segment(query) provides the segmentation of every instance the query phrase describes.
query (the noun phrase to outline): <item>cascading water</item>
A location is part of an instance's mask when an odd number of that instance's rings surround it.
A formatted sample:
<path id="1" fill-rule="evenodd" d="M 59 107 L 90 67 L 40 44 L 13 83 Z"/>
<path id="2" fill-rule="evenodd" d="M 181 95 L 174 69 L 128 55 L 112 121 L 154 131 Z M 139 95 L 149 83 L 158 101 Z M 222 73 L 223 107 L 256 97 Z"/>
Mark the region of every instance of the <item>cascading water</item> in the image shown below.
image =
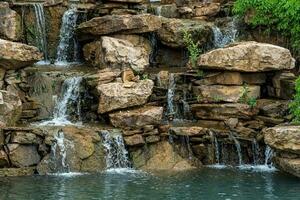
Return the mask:
<path id="1" fill-rule="evenodd" d="M 80 89 L 82 78 L 83 77 L 73 77 L 65 80 L 62 86 L 62 90 L 59 99 L 57 99 L 55 106 L 52 120 L 43 122 L 38 125 L 65 125 L 72 124 L 72 122 L 68 120 L 68 104 L 74 102 L 72 103 L 76 103 L 77 107 L 75 111 L 77 116 L 81 116 L 80 106 L 81 108 L 80 101 Z"/>
<path id="2" fill-rule="evenodd" d="M 191 147 L 190 140 L 189 136 L 180 136 L 181 142 L 181 146 L 185 148 L 182 148 L 182 154 L 186 154 L 184 153 L 187 152 L 188 158 L 189 159 L 191 160 L 193 157 L 193 152 Z"/>
<path id="3" fill-rule="evenodd" d="M 252 142 L 252 147 L 253 161 L 253 165 L 258 165 L 259 163 L 259 155 L 260 149 L 259 145 L 256 140 L 257 139 L 253 139 Z"/>
<path id="4" fill-rule="evenodd" d="M 214 151 L 216 163 L 216 165 L 220 165 L 220 155 L 219 146 L 217 138 L 214 133 L 210 131 L 209 133 L 211 138 L 212 144 L 213 148 L 214 146 Z"/>
<path id="5" fill-rule="evenodd" d="M 167 109 L 168 117 L 173 119 L 175 118 L 175 114 L 177 113 L 175 113 L 174 104 L 174 99 L 175 89 L 176 85 L 174 75 L 173 73 L 170 73 L 169 78 L 169 85 L 167 95 Z"/>
<path id="6" fill-rule="evenodd" d="M 74 33 L 77 21 L 78 16 L 78 12 L 75 8 L 71 8 L 65 12 L 62 19 L 62 23 L 60 31 L 60 39 L 59 44 L 57 48 L 57 56 L 55 64 L 58 65 L 66 65 L 69 63 L 76 62 L 79 60 L 78 51 L 78 43 L 74 36 Z"/>
<path id="7" fill-rule="evenodd" d="M 187 95 L 185 89 L 183 92 L 183 97 L 182 101 L 183 107 L 183 117 L 186 119 L 190 119 L 191 117 L 190 107 L 187 101 Z"/>
<path id="8" fill-rule="evenodd" d="M 158 48 L 158 42 L 156 33 L 152 32 L 150 34 L 149 32 L 149 37 L 148 37 L 150 42 L 151 48 L 151 52 L 149 58 L 149 60 L 150 64 L 155 65 L 156 63 L 156 59 Z"/>
<path id="9" fill-rule="evenodd" d="M 214 38 L 213 43 L 214 48 L 220 48 L 225 46 L 235 41 L 236 38 L 238 33 L 237 29 L 236 20 L 234 17 L 233 20 L 228 23 L 226 27 L 225 27 L 221 30 L 220 28 L 216 26 L 212 27 L 213 33 Z"/>
<path id="10" fill-rule="evenodd" d="M 266 146 L 265 153 L 265 158 L 264 165 L 267 166 L 273 166 L 272 159 L 273 158 L 273 154 L 274 154 L 272 149 L 268 146 Z"/>
<path id="11" fill-rule="evenodd" d="M 242 158 L 242 155 L 240 143 L 236 137 L 232 134 L 230 134 L 230 137 L 234 142 L 236 149 L 238 157 L 239 165 L 240 167 L 243 163 Z"/>
<path id="12" fill-rule="evenodd" d="M 55 142 L 52 146 L 51 149 L 52 161 L 54 165 L 54 167 L 53 171 L 56 173 L 67 173 L 71 171 L 67 162 L 67 149 L 69 148 L 73 148 L 74 146 L 74 144 L 70 141 L 66 139 L 65 138 L 64 134 L 62 131 L 58 131 L 54 136 Z"/>
<path id="13" fill-rule="evenodd" d="M 130 168 L 131 164 L 128 158 L 128 153 L 125 147 L 124 141 L 123 140 L 122 133 L 121 133 L 117 131 L 112 131 L 110 132 L 106 130 L 101 132 L 103 140 L 103 144 L 106 152 L 106 166 L 108 170 L 113 169 L 126 169 Z"/>
<path id="14" fill-rule="evenodd" d="M 47 42 L 46 35 L 46 26 L 44 10 L 43 4 L 39 3 L 34 3 L 36 4 L 33 4 L 36 21 L 36 43 L 39 49 L 43 52 L 44 58 L 44 60 L 37 63 L 40 64 L 45 64 L 49 63 L 48 60 Z"/>

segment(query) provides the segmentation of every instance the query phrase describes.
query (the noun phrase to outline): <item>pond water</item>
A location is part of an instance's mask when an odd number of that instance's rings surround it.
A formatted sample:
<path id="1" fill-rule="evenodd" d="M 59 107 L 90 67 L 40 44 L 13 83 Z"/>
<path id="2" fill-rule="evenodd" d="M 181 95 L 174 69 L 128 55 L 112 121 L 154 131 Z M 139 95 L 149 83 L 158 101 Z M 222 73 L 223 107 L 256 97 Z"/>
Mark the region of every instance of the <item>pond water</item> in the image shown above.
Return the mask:
<path id="1" fill-rule="evenodd" d="M 188 199 L 197 199 L 212 200 L 225 199 L 223 200 L 237 199 L 241 200 L 248 199 L 288 199 L 286 200 L 300 199 L 300 180 L 291 176 L 277 172 L 255 172 L 246 170 L 224 169 L 214 169 L 207 168 L 200 170 L 171 173 L 163 171 L 148 173 L 137 171 L 113 171 L 100 174 L 82 174 L 84 175 L 73 174 L 46 176 L 20 177 L 9 177 L 0 179 L 0 200 L 75 200 L 98 199 L 115 199 L 119 200 L 126 199 L 130 200 L 139 199 L 152 199 L 156 200 L 163 199 L 181 200 Z"/>

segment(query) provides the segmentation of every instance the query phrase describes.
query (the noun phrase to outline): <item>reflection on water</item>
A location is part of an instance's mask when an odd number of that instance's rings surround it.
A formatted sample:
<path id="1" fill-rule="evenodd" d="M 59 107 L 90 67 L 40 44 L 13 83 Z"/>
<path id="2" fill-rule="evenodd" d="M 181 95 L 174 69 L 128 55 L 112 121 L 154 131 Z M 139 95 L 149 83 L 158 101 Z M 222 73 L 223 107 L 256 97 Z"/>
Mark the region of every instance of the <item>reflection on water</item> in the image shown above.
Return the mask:
<path id="1" fill-rule="evenodd" d="M 11 200 L 17 200 L 30 199 L 37 200 L 44 199 L 55 200 L 59 199 L 68 200 L 97 199 L 171 199 L 206 199 L 210 200 L 227 199 L 252 199 L 289 199 L 287 200 L 299 199 L 300 193 L 300 181 L 293 177 L 278 172 L 268 173 L 258 173 L 229 169 L 205 169 L 194 171 L 173 173 L 164 171 L 162 172 L 144 173 L 140 172 L 134 173 L 106 173 L 95 175 L 65 176 L 45 176 L 10 178 L 0 178 L 0 199 Z"/>

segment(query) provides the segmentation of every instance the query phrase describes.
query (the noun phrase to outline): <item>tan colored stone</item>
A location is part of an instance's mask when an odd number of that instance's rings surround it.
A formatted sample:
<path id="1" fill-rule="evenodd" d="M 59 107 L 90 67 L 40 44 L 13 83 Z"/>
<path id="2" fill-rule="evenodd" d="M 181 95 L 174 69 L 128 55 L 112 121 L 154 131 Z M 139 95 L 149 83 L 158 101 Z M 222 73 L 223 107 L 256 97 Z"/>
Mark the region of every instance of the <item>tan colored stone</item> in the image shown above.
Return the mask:
<path id="1" fill-rule="evenodd" d="M 141 128 L 147 125 L 156 125 L 160 124 L 161 121 L 163 116 L 163 107 L 147 106 L 144 107 L 135 109 L 120 111 L 108 114 L 111 122 L 115 127 L 128 128 Z"/>
<path id="2" fill-rule="evenodd" d="M 13 177 L 26 176 L 30 176 L 34 175 L 35 171 L 35 167 L 26 167 L 22 168 L 1 168 L 0 171 L 0 177 Z"/>
<path id="3" fill-rule="evenodd" d="M 199 101 L 202 102 L 230 102 L 235 103 L 239 102 L 241 98 L 244 94 L 244 90 L 245 90 L 243 86 L 235 86 L 215 85 L 211 85 L 209 86 L 203 85 L 201 86 L 197 86 L 193 87 L 193 94 L 197 96 Z M 247 93 L 247 97 L 250 98 L 254 98 L 256 99 L 260 97 L 260 86 L 247 86 L 249 92 Z"/>
<path id="4" fill-rule="evenodd" d="M 266 74 L 264 73 L 243 73 L 241 74 L 243 81 L 244 82 L 251 85 L 251 84 L 256 85 L 254 84 L 258 84 L 260 85 L 266 83 Z"/>
<path id="5" fill-rule="evenodd" d="M 12 42 L 5 40 L 0 39 L 0 50 L 1 48 L 0 55 L 0 68 L 9 69 L 18 69 L 32 64 L 42 59 L 43 57 L 42 55 L 36 47 L 30 46 L 25 44 L 14 42 Z"/>
<path id="6" fill-rule="evenodd" d="M 210 73 L 203 78 L 194 82 L 197 85 L 214 85 L 218 84 L 223 85 L 242 85 L 243 83 L 243 79 L 242 75 L 238 72 L 218 72 L 216 73 Z"/>
<path id="7" fill-rule="evenodd" d="M 40 162 L 41 158 L 37 150 L 37 146 L 33 145 L 24 145 L 14 144 L 10 144 L 8 145 L 9 153 L 9 157 L 11 162 L 13 166 L 20 167 L 27 167 L 31 166 L 36 165 Z"/>
<path id="8" fill-rule="evenodd" d="M 209 16 L 209 17 L 217 15 L 220 11 L 221 7 L 219 3 L 202 3 L 201 5 L 195 6 L 195 12 L 194 16 L 197 17 L 205 16 Z"/>
<path id="9" fill-rule="evenodd" d="M 292 56 L 289 50 L 282 47 L 264 43 L 259 43 L 251 41 L 249 42 L 244 42 L 236 43 L 229 45 L 224 48 L 217 49 L 201 55 L 198 60 L 198 64 L 201 68 L 214 69 L 234 71 L 247 72 L 260 72 L 277 70 L 292 69 L 295 67 L 295 60 Z"/>
<path id="10" fill-rule="evenodd" d="M 140 146 L 145 144 L 145 141 L 143 137 L 141 136 L 143 135 L 137 134 L 136 135 L 128 136 L 124 137 L 124 141 L 127 146 Z"/>
<path id="11" fill-rule="evenodd" d="M 37 135 L 29 132 L 25 132 L 17 131 L 13 133 L 11 137 L 12 137 L 11 139 L 11 143 L 26 144 L 39 144 L 41 142 L 38 138 Z"/>
<path id="12" fill-rule="evenodd" d="M 8 126 L 11 126 L 16 124 L 16 123 L 19 119 L 21 115 L 22 109 L 22 103 L 19 97 L 16 95 L 6 91 L 0 90 L 0 121 Z"/>
<path id="13" fill-rule="evenodd" d="M 113 83 L 103 84 L 98 86 L 97 89 L 100 95 L 98 112 L 103 113 L 119 109 L 126 108 L 134 106 L 142 105 L 146 103 L 149 97 L 152 93 L 153 85 L 154 85 L 153 81 L 147 79 L 145 80 L 141 80 L 140 82 L 134 83 L 132 87 L 128 88 L 125 88 L 123 83 Z"/>
<path id="14" fill-rule="evenodd" d="M 97 17 L 90 20 L 79 25 L 77 31 L 80 36 L 90 36 L 90 35 L 94 36 L 105 35 L 114 33 L 131 34 L 151 32 L 155 31 L 161 27 L 161 19 L 157 16 L 152 15 L 148 14 L 141 14 L 139 15 L 108 15 L 101 17 Z"/>
<path id="15" fill-rule="evenodd" d="M 183 19 L 167 19 L 167 18 L 163 20 L 163 24 L 162 26 L 158 31 L 158 37 L 163 44 L 170 47 L 184 47 L 186 46 L 184 41 L 183 36 L 184 31 L 187 31 L 199 45 L 205 44 L 209 39 L 211 35 L 211 29 L 210 24 L 204 21 L 198 21 Z"/>
<path id="16" fill-rule="evenodd" d="M 285 158 L 275 157 L 275 159 L 274 160 L 277 167 L 286 172 L 300 178 L 300 158 L 294 159 Z"/>
<path id="17" fill-rule="evenodd" d="M 9 4 L 6 2 L 0 2 L 0 38 L 1 36 L 5 39 L 16 41 L 20 40 L 21 38 L 21 18 L 19 14 L 15 11 L 9 8 Z"/>
<path id="18" fill-rule="evenodd" d="M 133 69 L 134 71 L 139 72 L 143 71 L 149 64 L 149 52 L 144 48 L 135 46 L 130 42 L 126 40 L 118 39 L 110 37 L 103 36 L 100 41 L 93 42 L 86 45 L 83 50 L 84 52 L 84 56 L 87 62 L 91 63 L 93 66 L 101 68 L 111 67 L 112 68 L 118 68 L 120 69 L 129 67 Z"/>
<path id="19" fill-rule="evenodd" d="M 269 128 L 264 130 L 263 135 L 264 133 L 264 137 L 265 143 L 276 150 L 293 153 L 300 155 L 300 126 L 277 126 L 275 127 Z"/>
<path id="20" fill-rule="evenodd" d="M 254 116 L 258 113 L 258 109 L 251 109 L 250 105 L 245 104 L 235 103 L 229 103 L 225 104 L 195 104 L 191 105 L 191 109 L 194 114 L 195 112 L 195 116 L 200 119 L 223 120 L 225 120 L 229 118 L 248 119 L 249 119 Z"/>
<path id="21" fill-rule="evenodd" d="M 201 136 L 207 134 L 207 128 L 200 127 L 196 126 L 193 126 L 189 127 L 171 127 L 169 130 L 171 134 L 182 136 Z"/>

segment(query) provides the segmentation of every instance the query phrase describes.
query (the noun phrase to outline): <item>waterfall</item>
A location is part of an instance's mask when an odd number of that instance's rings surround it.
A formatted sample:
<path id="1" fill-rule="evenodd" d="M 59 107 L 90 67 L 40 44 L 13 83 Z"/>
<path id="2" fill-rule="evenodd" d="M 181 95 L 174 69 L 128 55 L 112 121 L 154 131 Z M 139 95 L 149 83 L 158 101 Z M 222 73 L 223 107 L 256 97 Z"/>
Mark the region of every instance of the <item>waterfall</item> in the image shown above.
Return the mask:
<path id="1" fill-rule="evenodd" d="M 212 146 L 214 147 L 214 151 L 216 163 L 218 165 L 220 165 L 220 155 L 219 146 L 217 138 L 213 132 L 211 131 L 209 131 L 210 136 L 211 138 Z"/>
<path id="2" fill-rule="evenodd" d="M 157 6 L 155 9 L 155 15 L 160 16 L 161 16 L 161 12 L 162 6 Z"/>
<path id="3" fill-rule="evenodd" d="M 38 125 L 65 125 L 72 124 L 72 122 L 68 120 L 68 105 L 71 103 L 76 103 L 77 106 L 75 111 L 77 116 L 80 117 L 81 113 L 80 96 L 80 89 L 82 78 L 83 77 L 73 77 L 65 80 L 62 86 L 61 95 L 60 93 L 60 98 L 57 99 L 55 106 L 52 120 L 43 122 Z"/>
<path id="4" fill-rule="evenodd" d="M 274 154 L 272 148 L 271 150 L 270 146 L 266 146 L 265 153 L 265 158 L 264 165 L 266 166 L 270 166 L 268 165 L 272 166 L 273 165 L 272 161 L 273 155 Z"/>
<path id="5" fill-rule="evenodd" d="M 168 116 L 173 119 L 175 118 L 175 114 L 177 113 L 175 113 L 174 104 L 174 99 L 175 89 L 176 85 L 174 75 L 173 73 L 170 73 L 169 78 L 169 83 L 167 95 L 167 108 Z"/>
<path id="6" fill-rule="evenodd" d="M 253 165 L 258 165 L 259 163 L 259 152 L 260 150 L 259 145 L 256 140 L 257 139 L 253 139 L 252 142 L 252 147 L 253 161 Z"/>
<path id="7" fill-rule="evenodd" d="M 65 140 L 64 134 L 62 131 L 58 131 L 54 136 L 55 142 L 52 146 L 51 149 L 52 157 L 53 155 L 52 160 L 54 164 L 55 165 L 53 171 L 54 169 L 55 173 L 67 173 L 71 171 L 67 162 L 67 149 L 69 148 L 73 148 L 74 146 L 74 144 L 70 141 L 66 139 Z"/>
<path id="8" fill-rule="evenodd" d="M 239 162 L 239 166 L 241 166 L 243 164 L 242 159 L 242 155 L 240 143 L 236 137 L 232 134 L 230 134 L 230 137 L 234 142 L 236 149 L 238 157 Z"/>
<path id="9" fill-rule="evenodd" d="M 219 27 L 215 26 L 212 27 L 213 35 L 214 36 L 213 43 L 215 48 L 221 48 L 225 46 L 230 43 L 234 42 L 237 36 L 238 31 L 237 30 L 236 20 L 234 17 L 233 20 L 228 23 L 226 27 L 222 30 Z"/>
<path id="10" fill-rule="evenodd" d="M 151 52 L 149 58 L 150 65 L 151 64 L 156 64 L 156 59 L 158 48 L 158 42 L 156 33 L 152 32 L 150 33 L 149 34 L 148 39 L 149 39 L 151 47 Z"/>
<path id="11" fill-rule="evenodd" d="M 40 51 L 42 51 L 44 56 L 44 60 L 37 63 L 40 64 L 47 64 L 48 62 L 48 56 L 47 45 L 46 34 L 46 30 L 45 17 L 43 4 L 39 3 L 34 3 L 36 4 L 33 4 L 36 21 L 36 42 L 38 47 Z"/>
<path id="12" fill-rule="evenodd" d="M 188 157 L 188 158 L 190 161 L 193 157 L 193 152 L 190 144 L 190 140 L 189 136 L 185 135 L 184 136 L 180 136 L 181 144 L 182 148 L 183 146 L 184 148 L 180 150 L 182 150 L 182 154 L 185 154 L 187 151 Z"/>
<path id="13" fill-rule="evenodd" d="M 70 62 L 74 62 L 78 61 L 78 43 L 76 39 L 74 37 L 74 31 L 75 29 L 78 16 L 77 10 L 73 8 L 71 8 L 65 12 L 62 19 L 62 23 L 60 31 L 60 39 L 59 44 L 57 48 L 57 52 L 56 65 L 66 65 Z"/>
<path id="14" fill-rule="evenodd" d="M 183 106 L 183 117 L 186 119 L 190 119 L 191 117 L 190 107 L 187 101 L 187 94 L 185 90 L 183 92 L 183 98 L 182 102 Z"/>
<path id="15" fill-rule="evenodd" d="M 125 147 L 124 141 L 123 140 L 122 133 L 114 131 L 108 132 L 110 131 L 105 130 L 101 132 L 103 140 L 103 144 L 106 152 L 106 165 L 107 169 L 115 169 L 126 168 L 130 168 L 130 162 L 128 158 L 128 153 Z"/>

